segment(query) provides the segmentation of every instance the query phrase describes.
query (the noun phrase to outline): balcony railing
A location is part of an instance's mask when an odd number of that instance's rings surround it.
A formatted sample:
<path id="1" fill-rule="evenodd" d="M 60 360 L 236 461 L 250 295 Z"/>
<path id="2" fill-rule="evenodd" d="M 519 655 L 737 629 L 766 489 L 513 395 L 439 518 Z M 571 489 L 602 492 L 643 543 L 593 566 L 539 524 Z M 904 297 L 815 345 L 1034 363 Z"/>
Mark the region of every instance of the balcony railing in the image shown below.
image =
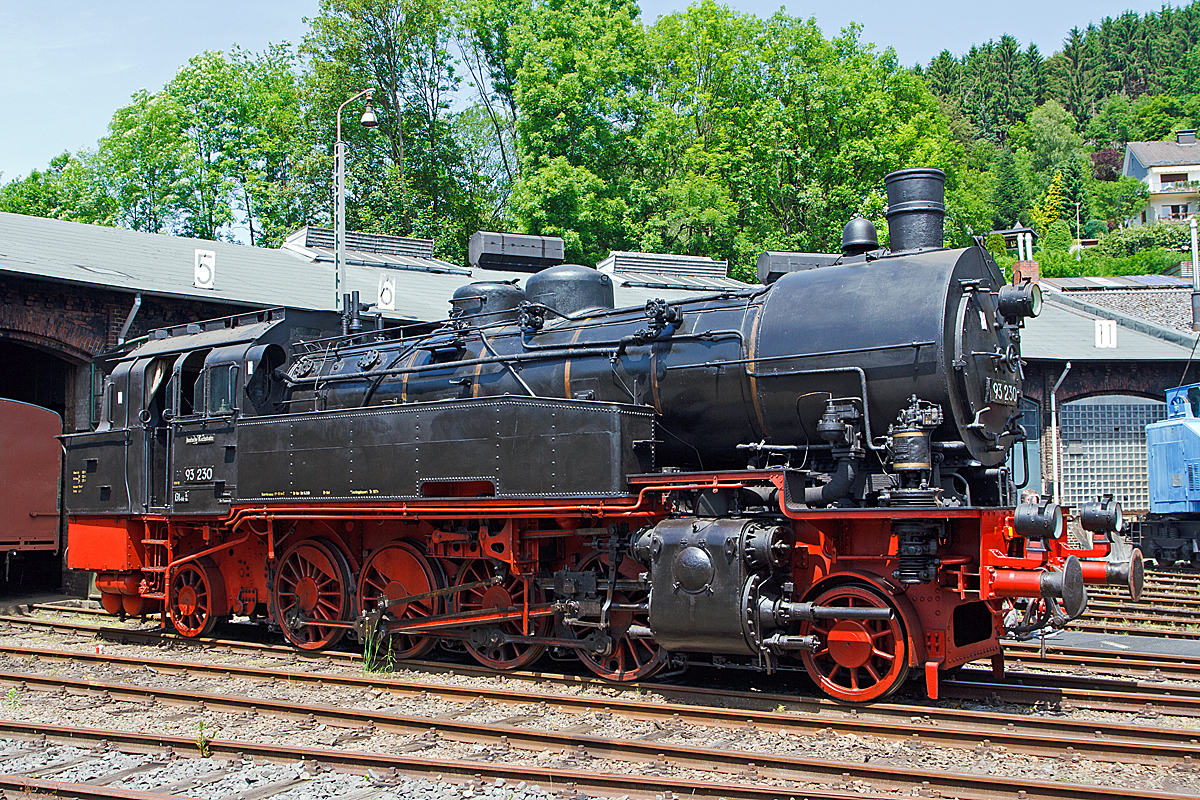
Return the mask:
<path id="1" fill-rule="evenodd" d="M 1162 182 L 1156 193 L 1167 193 L 1190 192 L 1200 191 L 1200 181 L 1178 181 L 1174 182 Z"/>

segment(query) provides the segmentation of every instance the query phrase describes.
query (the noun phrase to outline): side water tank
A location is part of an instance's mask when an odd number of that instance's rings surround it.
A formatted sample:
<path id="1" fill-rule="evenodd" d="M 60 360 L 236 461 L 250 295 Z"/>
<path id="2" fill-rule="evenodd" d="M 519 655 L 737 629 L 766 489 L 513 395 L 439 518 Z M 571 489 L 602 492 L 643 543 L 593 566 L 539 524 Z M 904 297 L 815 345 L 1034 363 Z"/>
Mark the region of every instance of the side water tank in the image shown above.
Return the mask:
<path id="1" fill-rule="evenodd" d="M 543 304 L 565 316 L 584 315 L 614 309 L 614 293 L 611 276 L 586 266 L 571 264 L 564 264 L 545 269 L 533 275 L 526 282 L 526 294 L 530 301 Z"/>

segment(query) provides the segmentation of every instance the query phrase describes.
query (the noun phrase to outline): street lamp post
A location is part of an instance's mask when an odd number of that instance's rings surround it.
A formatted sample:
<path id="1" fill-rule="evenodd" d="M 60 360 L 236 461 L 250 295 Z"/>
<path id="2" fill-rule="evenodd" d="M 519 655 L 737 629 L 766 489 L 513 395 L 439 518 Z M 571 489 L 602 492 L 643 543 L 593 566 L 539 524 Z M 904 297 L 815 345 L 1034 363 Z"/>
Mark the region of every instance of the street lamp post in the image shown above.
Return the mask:
<path id="1" fill-rule="evenodd" d="M 338 108 L 336 122 L 335 165 L 335 310 L 344 312 L 342 294 L 344 282 L 345 244 L 345 144 L 342 139 L 341 124 L 341 114 L 346 105 L 360 97 L 366 96 L 368 103 L 359 123 L 366 127 L 374 127 L 378 125 L 378 120 L 369 103 L 375 89 L 373 87 L 362 91 L 345 101 Z"/>

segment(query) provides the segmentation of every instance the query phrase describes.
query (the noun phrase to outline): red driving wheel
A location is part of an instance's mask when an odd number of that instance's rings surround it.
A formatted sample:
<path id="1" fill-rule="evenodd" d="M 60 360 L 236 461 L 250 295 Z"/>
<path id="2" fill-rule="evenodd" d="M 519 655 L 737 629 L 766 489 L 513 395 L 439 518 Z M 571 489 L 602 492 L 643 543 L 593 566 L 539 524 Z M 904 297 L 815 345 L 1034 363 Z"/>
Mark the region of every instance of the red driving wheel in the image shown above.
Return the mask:
<path id="1" fill-rule="evenodd" d="M 630 638 L 626 634 L 632 624 L 648 625 L 648 612 L 621 608 L 610 612 L 607 633 L 611 640 L 611 650 L 607 655 L 582 650 L 578 651 L 581 662 L 599 676 L 607 680 L 626 682 L 650 677 L 666 663 L 667 651 L 652 640 Z M 605 552 L 595 552 L 584 560 L 578 568 L 580 572 L 592 571 L 596 573 L 598 594 L 604 597 L 610 574 L 610 555 Z M 614 591 L 614 604 L 629 605 L 644 603 L 648 600 L 648 590 Z M 617 579 L 635 580 L 645 568 L 628 556 L 621 556 Z M 591 632 L 594 628 L 582 628 L 579 633 Z"/>
<path id="2" fill-rule="evenodd" d="M 464 643 L 469 653 L 483 665 L 500 670 L 518 669 L 535 661 L 545 652 L 545 646 L 516 641 L 503 641 L 493 634 L 521 635 L 523 631 L 523 620 L 515 619 L 495 623 L 476 629 L 473 636 Z M 503 583 L 459 592 L 454 595 L 453 608 L 454 613 L 473 611 L 509 609 L 522 607 L 525 600 L 525 581 L 510 575 Z M 475 559 L 464 564 L 456 579 L 456 585 L 460 586 L 489 580 L 494 574 L 491 562 L 483 559 Z M 545 636 L 548 629 L 547 617 L 530 618 L 530 635 Z M 529 589 L 530 605 L 542 602 L 541 590 L 531 585 Z"/>
<path id="3" fill-rule="evenodd" d="M 358 607 L 364 612 L 374 610 L 378 599 L 384 596 L 391 600 L 418 595 L 444 588 L 446 581 L 440 570 L 415 546 L 407 542 L 395 542 L 376 550 L 368 559 L 360 576 L 358 591 Z M 442 614 L 443 603 L 440 596 L 389 607 L 382 621 L 408 621 Z M 397 633 L 389 637 L 392 657 L 399 660 L 417 658 L 428 652 L 436 643 L 436 637 Z"/>
<path id="4" fill-rule="evenodd" d="M 211 632 L 218 616 L 226 613 L 225 591 L 224 582 L 217 567 L 207 557 L 182 564 L 172 570 L 168 606 L 170 619 L 175 630 L 182 636 L 193 638 L 206 636 Z"/>
<path id="5" fill-rule="evenodd" d="M 320 539 L 309 539 L 298 542 L 288 549 L 280 559 L 273 587 L 273 602 L 276 618 L 288 640 L 299 649 L 316 650 L 331 646 L 342 638 L 346 628 L 320 625 L 320 621 L 348 621 L 351 607 L 349 569 L 343 556 L 332 544 Z"/>
<path id="6" fill-rule="evenodd" d="M 820 645 L 815 652 L 803 652 L 802 660 L 810 676 L 824 692 L 837 699 L 850 702 L 866 702 L 886 697 L 898 689 L 905 680 L 908 670 L 908 658 L 906 641 L 898 612 L 888 599 L 875 590 L 862 585 L 843 585 L 826 590 L 816 598 L 815 605 L 849 608 L 891 608 L 893 617 L 887 620 L 818 620 L 804 623 L 801 628 L 802 635 L 817 635 Z"/>

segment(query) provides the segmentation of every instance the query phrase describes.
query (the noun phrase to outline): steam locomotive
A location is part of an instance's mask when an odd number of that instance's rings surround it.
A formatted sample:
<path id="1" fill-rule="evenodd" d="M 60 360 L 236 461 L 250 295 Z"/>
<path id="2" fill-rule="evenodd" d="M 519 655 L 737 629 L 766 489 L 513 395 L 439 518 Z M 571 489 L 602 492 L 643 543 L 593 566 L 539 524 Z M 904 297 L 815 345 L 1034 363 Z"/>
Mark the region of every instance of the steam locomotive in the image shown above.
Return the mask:
<path id="1" fill-rule="evenodd" d="M 352 303 L 341 335 L 312 313 L 274 310 L 160 330 L 118 363 L 107 384 L 103 419 L 94 432 L 65 436 L 70 567 L 97 571 L 105 609 L 133 615 L 157 608 L 182 636 L 202 637 L 231 614 L 270 622 L 298 649 L 324 649 L 351 633 L 372 650 L 400 660 L 420 657 L 439 644 L 459 648 L 496 670 L 524 667 L 546 653 L 575 657 L 603 678 L 625 682 L 696 662 L 765 670 L 805 670 L 825 694 L 853 703 L 886 697 L 916 668 L 936 698 L 939 672 L 985 656 L 1002 669 L 1003 606 L 1012 599 L 1032 599 L 1034 622 L 1060 624 L 1084 611 L 1087 582 L 1141 586 L 1141 562 L 1105 563 L 1108 543 L 1073 551 L 1064 537 L 1067 510 L 1044 500 L 1015 506 L 1005 458 L 1020 436 L 1021 326 L 1041 305 L 1037 286 L 1009 284 L 983 247 L 942 248 L 943 173 L 917 168 L 888 175 L 890 251 L 880 249 L 871 222 L 857 217 L 845 227 L 842 254 L 767 254 L 765 286 L 616 310 L 611 276 L 586 267 L 560 264 L 530 275 L 524 286 L 482 281 L 456 290 L 448 322 L 425 336 L 364 329 Z M 1109 501 L 1075 511 L 1088 530 L 1114 531 L 1120 511 Z"/>

